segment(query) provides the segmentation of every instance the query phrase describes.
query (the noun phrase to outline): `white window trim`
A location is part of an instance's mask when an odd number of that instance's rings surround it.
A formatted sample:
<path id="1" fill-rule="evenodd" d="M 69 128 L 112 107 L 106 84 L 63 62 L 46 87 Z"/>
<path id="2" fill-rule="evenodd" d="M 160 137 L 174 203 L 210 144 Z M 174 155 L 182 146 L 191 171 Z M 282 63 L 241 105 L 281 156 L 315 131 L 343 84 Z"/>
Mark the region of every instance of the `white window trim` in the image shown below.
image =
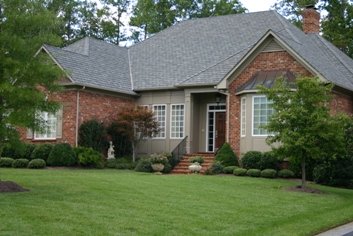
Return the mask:
<path id="1" fill-rule="evenodd" d="M 168 107 L 167 104 L 153 104 L 152 107 L 153 114 L 155 110 L 155 106 L 163 106 L 165 107 L 165 111 L 164 124 L 165 124 L 164 127 L 164 137 L 152 137 L 152 139 L 158 140 L 162 140 L 166 139 L 167 135 L 167 111 Z M 159 125 L 158 127 L 160 127 Z"/>
<path id="2" fill-rule="evenodd" d="M 247 115 L 246 117 L 246 109 L 247 111 L 246 107 L 247 103 L 246 105 L 246 97 L 242 97 L 241 100 L 240 122 L 241 120 L 240 125 L 240 131 L 241 137 L 246 137 L 246 123 L 247 125 L 246 119 Z M 243 130 L 243 125 L 245 125 L 244 128 Z M 244 104 L 244 109 L 243 107 Z M 244 123 L 243 121 L 244 119 Z"/>
<path id="3" fill-rule="evenodd" d="M 179 139 L 184 139 L 185 135 L 185 105 L 184 103 L 180 103 L 178 104 L 170 104 L 170 139 L 181 140 Z M 183 107 L 183 112 L 184 110 L 183 117 L 183 136 L 181 137 L 172 137 L 172 109 L 173 111 L 172 107 L 175 106 L 179 106 L 177 105 L 182 105 Z"/>
<path id="4" fill-rule="evenodd" d="M 55 126 L 56 126 L 55 129 L 55 137 L 36 137 L 36 136 L 38 133 L 38 131 L 34 131 L 33 134 L 33 140 L 39 141 L 48 140 L 56 140 L 57 138 L 57 124 L 58 120 L 57 113 L 54 113 L 54 115 L 56 119 Z M 44 112 L 47 113 L 49 115 L 50 113 L 48 112 Z M 41 113 L 43 113 L 42 111 Z"/>
<path id="5" fill-rule="evenodd" d="M 258 96 L 253 96 L 252 99 L 252 115 L 251 119 L 252 129 L 252 136 L 255 137 L 267 137 L 271 135 L 269 134 L 254 134 L 254 102 L 255 98 L 268 98 L 264 95 L 256 95 Z"/>

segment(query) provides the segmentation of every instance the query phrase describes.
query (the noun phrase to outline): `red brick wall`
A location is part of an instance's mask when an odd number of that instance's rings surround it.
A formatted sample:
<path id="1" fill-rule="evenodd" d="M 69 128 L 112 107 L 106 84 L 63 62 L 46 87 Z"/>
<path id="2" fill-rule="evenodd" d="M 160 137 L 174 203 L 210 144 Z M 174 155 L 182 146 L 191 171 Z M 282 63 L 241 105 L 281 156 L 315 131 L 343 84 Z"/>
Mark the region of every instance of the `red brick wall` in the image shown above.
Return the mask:
<path id="1" fill-rule="evenodd" d="M 125 97 L 84 90 L 67 90 L 53 95 L 51 99 L 58 102 L 63 105 L 62 135 L 62 138 L 51 141 L 36 141 L 27 139 L 27 141 L 31 141 L 35 143 L 51 142 L 55 143 L 66 142 L 75 147 L 76 141 L 76 131 L 77 99 L 79 95 L 79 112 L 78 127 L 85 121 L 92 119 L 96 119 L 101 122 L 108 123 L 115 119 L 116 115 L 123 107 L 130 106 L 134 106 L 135 102 L 133 98 L 127 96 Z M 26 131 L 23 129 L 20 130 L 22 140 L 26 140 Z"/>
<path id="2" fill-rule="evenodd" d="M 330 105 L 331 105 L 331 112 L 332 114 L 336 114 L 340 112 L 343 112 L 348 114 L 351 115 L 353 114 L 353 100 L 352 96 L 346 95 L 346 94 L 335 91 L 333 93 L 333 98 Z"/>
<path id="3" fill-rule="evenodd" d="M 229 141 L 232 147 L 239 156 L 240 154 L 240 97 L 235 94 L 236 89 L 240 86 L 247 82 L 256 72 L 260 71 L 283 70 L 290 70 L 296 74 L 308 76 L 312 74 L 308 71 L 287 52 L 265 52 L 259 54 L 241 73 L 240 75 L 235 78 L 229 85 L 230 99 L 229 109 L 230 113 L 229 120 Z"/>

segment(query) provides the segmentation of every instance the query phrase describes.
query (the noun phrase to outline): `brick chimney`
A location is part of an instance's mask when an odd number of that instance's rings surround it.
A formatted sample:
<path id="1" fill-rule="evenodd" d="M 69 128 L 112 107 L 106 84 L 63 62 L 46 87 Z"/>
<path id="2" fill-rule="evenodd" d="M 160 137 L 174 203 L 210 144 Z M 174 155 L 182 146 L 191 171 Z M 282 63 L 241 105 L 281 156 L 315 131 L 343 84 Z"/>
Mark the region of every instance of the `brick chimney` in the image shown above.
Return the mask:
<path id="1" fill-rule="evenodd" d="M 320 31 L 320 14 L 317 10 L 314 5 L 307 5 L 303 12 L 303 31 L 306 33 L 319 33 Z"/>

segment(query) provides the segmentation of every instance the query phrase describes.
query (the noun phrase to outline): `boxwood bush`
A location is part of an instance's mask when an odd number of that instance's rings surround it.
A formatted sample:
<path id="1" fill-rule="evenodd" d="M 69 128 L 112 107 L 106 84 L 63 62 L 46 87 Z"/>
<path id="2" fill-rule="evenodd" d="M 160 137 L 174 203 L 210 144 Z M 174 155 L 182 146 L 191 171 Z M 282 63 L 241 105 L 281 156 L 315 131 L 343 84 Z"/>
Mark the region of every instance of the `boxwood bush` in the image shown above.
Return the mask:
<path id="1" fill-rule="evenodd" d="M 47 160 L 47 164 L 50 166 L 71 166 L 76 165 L 77 161 L 75 153 L 70 145 L 66 143 L 62 143 L 60 144 L 56 144 L 52 149 Z M 44 158 L 40 158 L 38 159 L 42 159 Z"/>
<path id="2" fill-rule="evenodd" d="M 53 145 L 49 144 L 39 144 L 38 146 L 37 144 L 31 154 L 30 158 L 33 159 L 42 159 L 46 161 L 48 159 L 49 155 L 53 148 Z"/>
<path id="3" fill-rule="evenodd" d="M 22 158 L 20 159 L 13 160 L 15 161 L 12 163 L 12 167 L 17 168 L 27 168 L 29 161 L 29 160 Z"/>
<path id="4" fill-rule="evenodd" d="M 79 164 L 85 167 L 88 167 L 101 168 L 104 166 L 103 161 L 103 157 L 101 153 L 97 151 L 96 151 L 92 148 L 84 148 L 83 152 L 81 152 L 78 156 Z"/>
<path id="5" fill-rule="evenodd" d="M 233 172 L 234 175 L 237 176 L 246 176 L 247 172 L 247 169 L 241 168 L 235 168 Z"/>
<path id="6" fill-rule="evenodd" d="M 41 169 L 46 167 L 46 162 L 42 159 L 35 159 L 31 160 L 28 164 L 28 168 L 33 169 Z"/>
<path id="7" fill-rule="evenodd" d="M 5 157 L 1 157 L 0 160 L 0 167 L 12 167 L 12 163 L 13 165 L 14 160 L 13 158 Z"/>
<path id="8" fill-rule="evenodd" d="M 230 144 L 226 143 L 224 143 L 220 149 L 218 151 L 216 155 L 215 160 L 220 162 L 223 166 L 239 166 L 238 159 L 231 147 Z"/>
<path id="9" fill-rule="evenodd" d="M 278 177 L 283 178 L 290 178 L 294 177 L 294 172 L 288 169 L 283 169 L 278 172 Z"/>
<path id="10" fill-rule="evenodd" d="M 261 170 L 257 169 L 250 169 L 247 171 L 247 175 L 251 177 L 260 177 L 261 175 Z"/>
<path id="11" fill-rule="evenodd" d="M 278 170 L 279 166 L 279 161 L 277 157 L 275 156 L 274 152 L 270 151 L 271 152 L 264 152 L 261 157 L 260 162 L 260 169 L 262 170 L 267 169 L 271 169 Z"/>
<path id="12" fill-rule="evenodd" d="M 146 157 L 144 157 L 139 159 L 135 168 L 135 171 L 140 172 L 152 172 L 153 170 L 151 166 L 151 164 L 152 164 L 150 159 Z"/>
<path id="13" fill-rule="evenodd" d="M 239 168 L 236 166 L 227 166 L 223 168 L 223 173 L 228 174 L 233 174 L 235 168 Z"/>
<path id="14" fill-rule="evenodd" d="M 223 173 L 224 166 L 219 161 L 215 161 L 211 166 L 210 168 L 206 170 L 205 174 L 210 175 L 214 175 Z"/>
<path id="15" fill-rule="evenodd" d="M 275 178 L 277 174 L 277 171 L 274 169 L 265 169 L 261 171 L 261 177 L 268 178 Z"/>
<path id="16" fill-rule="evenodd" d="M 250 151 L 246 153 L 245 154 L 241 160 L 242 166 L 243 168 L 250 169 L 261 169 L 261 162 L 262 156 L 263 156 L 261 152 L 257 151 Z"/>

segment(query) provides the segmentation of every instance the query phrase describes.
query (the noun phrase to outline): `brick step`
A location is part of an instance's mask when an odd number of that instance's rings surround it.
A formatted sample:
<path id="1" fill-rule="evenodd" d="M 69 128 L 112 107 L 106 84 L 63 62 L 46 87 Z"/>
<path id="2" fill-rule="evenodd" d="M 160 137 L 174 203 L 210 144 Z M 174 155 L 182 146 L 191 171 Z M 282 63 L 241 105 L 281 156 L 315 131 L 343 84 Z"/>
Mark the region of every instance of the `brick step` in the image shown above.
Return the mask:
<path id="1" fill-rule="evenodd" d="M 204 163 L 201 164 L 202 168 L 200 172 L 202 174 L 204 174 L 209 167 L 213 164 L 214 160 L 214 153 L 206 153 L 198 152 L 200 153 L 185 154 L 177 166 L 175 166 L 171 173 L 176 174 L 187 174 L 191 173 L 189 169 L 188 168 L 191 164 L 189 160 L 194 157 L 197 156 L 202 156 L 204 160 Z"/>

